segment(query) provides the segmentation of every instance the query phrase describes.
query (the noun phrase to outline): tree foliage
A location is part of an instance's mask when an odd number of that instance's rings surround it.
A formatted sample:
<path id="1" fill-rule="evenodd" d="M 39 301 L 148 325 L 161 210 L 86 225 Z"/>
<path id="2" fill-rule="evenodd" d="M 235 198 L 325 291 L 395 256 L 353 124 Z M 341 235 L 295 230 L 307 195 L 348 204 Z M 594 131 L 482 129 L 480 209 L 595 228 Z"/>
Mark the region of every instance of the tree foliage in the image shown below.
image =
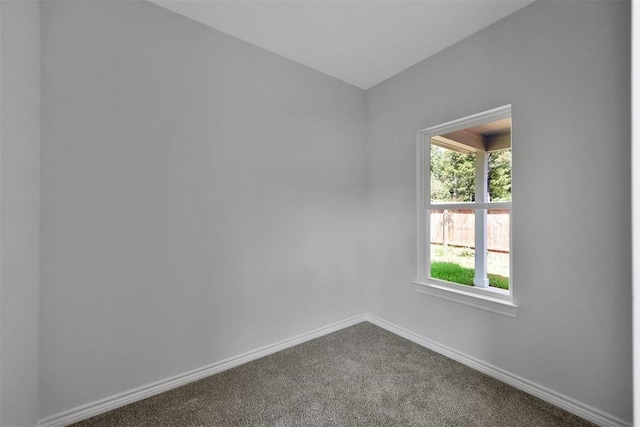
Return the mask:
<path id="1" fill-rule="evenodd" d="M 470 202 L 475 200 L 475 154 L 464 154 L 432 145 L 430 152 L 431 189 L 431 200 L 443 202 Z M 488 161 L 489 194 L 491 201 L 511 201 L 511 149 L 489 152 Z"/>
<path id="2" fill-rule="evenodd" d="M 511 149 L 488 153 L 488 172 L 490 201 L 511 201 Z"/>
<path id="3" fill-rule="evenodd" d="M 473 201 L 475 190 L 475 154 L 463 154 L 432 145 L 430 152 L 431 160 L 431 198 L 435 201 L 448 201 L 465 202 Z"/>

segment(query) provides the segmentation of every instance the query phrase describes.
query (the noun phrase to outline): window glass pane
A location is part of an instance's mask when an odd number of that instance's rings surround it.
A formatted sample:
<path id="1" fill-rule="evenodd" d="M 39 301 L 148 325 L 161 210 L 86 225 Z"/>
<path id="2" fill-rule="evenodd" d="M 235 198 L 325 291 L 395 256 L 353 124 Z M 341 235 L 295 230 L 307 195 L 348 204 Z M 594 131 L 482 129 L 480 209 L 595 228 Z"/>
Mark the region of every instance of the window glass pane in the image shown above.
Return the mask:
<path id="1" fill-rule="evenodd" d="M 470 202 L 475 200 L 475 153 L 463 153 L 442 147 L 434 144 L 435 139 L 433 137 L 430 152 L 430 197 L 432 202 Z"/>
<path id="2" fill-rule="evenodd" d="M 475 261 L 475 210 L 431 210 L 430 215 L 430 262 L 430 278 L 471 286 L 473 282 Z"/>
<path id="3" fill-rule="evenodd" d="M 494 151 L 488 153 L 488 178 L 489 200 L 492 201 L 511 201 L 511 149 L 509 149 Z"/>
<path id="4" fill-rule="evenodd" d="M 510 210 L 506 209 L 492 209 L 487 211 L 487 270 L 489 281 L 489 286 L 492 286 L 504 289 L 509 289 L 510 277 Z"/>
<path id="5" fill-rule="evenodd" d="M 469 286 L 473 286 L 476 269 L 476 231 L 476 213 L 482 217 L 486 211 L 486 275 L 490 286 L 509 290 L 510 254 L 510 209 L 499 209 L 494 210 L 429 210 L 430 234 L 430 278 Z"/>
<path id="6" fill-rule="evenodd" d="M 435 203 L 486 201 L 502 202 L 511 201 L 511 118 L 504 118 L 471 127 L 430 137 L 429 161 L 430 165 L 430 202 Z M 476 177 L 481 177 L 485 184 L 476 188 Z"/>

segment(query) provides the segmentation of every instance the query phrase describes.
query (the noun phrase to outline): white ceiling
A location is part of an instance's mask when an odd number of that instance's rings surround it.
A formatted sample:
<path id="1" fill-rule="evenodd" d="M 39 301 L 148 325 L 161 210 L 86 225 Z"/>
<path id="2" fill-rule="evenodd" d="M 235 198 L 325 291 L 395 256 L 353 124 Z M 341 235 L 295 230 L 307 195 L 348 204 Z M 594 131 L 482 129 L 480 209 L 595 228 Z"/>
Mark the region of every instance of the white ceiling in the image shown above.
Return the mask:
<path id="1" fill-rule="evenodd" d="M 529 4 L 534 0 L 318 0 L 148 0 L 156 4 L 197 21 L 363 89 L 367 89 L 415 64 Z"/>

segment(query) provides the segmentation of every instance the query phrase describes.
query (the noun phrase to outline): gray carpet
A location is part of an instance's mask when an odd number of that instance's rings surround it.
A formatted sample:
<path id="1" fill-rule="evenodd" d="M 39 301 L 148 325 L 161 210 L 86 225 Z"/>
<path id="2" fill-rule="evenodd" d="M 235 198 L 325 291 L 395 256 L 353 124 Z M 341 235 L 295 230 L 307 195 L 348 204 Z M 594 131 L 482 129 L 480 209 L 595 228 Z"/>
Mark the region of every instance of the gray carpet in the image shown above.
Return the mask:
<path id="1" fill-rule="evenodd" d="M 588 422 L 492 378 L 368 323 L 359 324 L 218 374 L 75 424 L 76 426 L 365 426 L 591 426 Z"/>

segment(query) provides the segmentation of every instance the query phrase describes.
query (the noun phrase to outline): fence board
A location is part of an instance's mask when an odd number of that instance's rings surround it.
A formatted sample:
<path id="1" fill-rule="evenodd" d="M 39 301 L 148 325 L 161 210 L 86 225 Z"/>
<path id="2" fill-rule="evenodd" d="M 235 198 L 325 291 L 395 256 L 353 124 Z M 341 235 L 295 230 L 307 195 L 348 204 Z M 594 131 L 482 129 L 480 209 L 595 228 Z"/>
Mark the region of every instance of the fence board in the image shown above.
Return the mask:
<path id="1" fill-rule="evenodd" d="M 431 243 L 463 247 L 475 248 L 475 210 L 432 210 L 430 216 L 431 236 Z M 489 251 L 506 252 L 510 252 L 510 211 L 507 209 L 492 209 L 487 211 L 487 246 Z"/>

